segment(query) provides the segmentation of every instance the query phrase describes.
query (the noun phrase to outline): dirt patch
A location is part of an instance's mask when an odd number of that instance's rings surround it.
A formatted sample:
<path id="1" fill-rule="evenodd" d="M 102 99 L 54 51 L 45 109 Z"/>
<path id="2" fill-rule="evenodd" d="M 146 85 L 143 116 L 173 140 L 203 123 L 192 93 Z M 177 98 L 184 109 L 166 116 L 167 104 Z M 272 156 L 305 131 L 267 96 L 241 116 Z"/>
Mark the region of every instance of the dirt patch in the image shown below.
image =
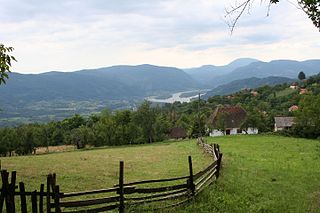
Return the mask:
<path id="1" fill-rule="evenodd" d="M 48 148 L 46 147 L 40 147 L 36 149 L 36 154 L 39 155 L 37 154 L 42 154 L 58 152 L 72 151 L 76 149 L 76 147 L 72 145 L 61 145 L 59 146 L 49 146 Z"/>

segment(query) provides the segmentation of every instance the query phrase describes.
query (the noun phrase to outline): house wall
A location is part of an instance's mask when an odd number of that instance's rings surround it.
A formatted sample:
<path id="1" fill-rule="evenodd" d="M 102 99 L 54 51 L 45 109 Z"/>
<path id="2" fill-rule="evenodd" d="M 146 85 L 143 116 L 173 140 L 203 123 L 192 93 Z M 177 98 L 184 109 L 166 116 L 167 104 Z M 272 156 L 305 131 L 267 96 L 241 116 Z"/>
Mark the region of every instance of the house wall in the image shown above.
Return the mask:
<path id="1" fill-rule="evenodd" d="M 258 134 L 258 129 L 256 128 L 248 128 L 247 130 L 247 134 Z M 246 132 L 244 131 L 241 132 L 244 134 L 246 134 Z"/>
<path id="2" fill-rule="evenodd" d="M 230 131 L 230 135 L 244 134 L 258 134 L 258 129 L 256 128 L 248 128 L 248 129 L 247 133 L 244 131 L 241 132 L 243 133 L 237 133 L 238 128 L 232 128 L 234 129 L 229 129 Z M 215 130 L 211 130 L 213 131 L 209 133 L 209 136 L 213 137 L 226 135 L 226 132 L 223 133 L 223 132 L 216 129 L 213 129 Z"/>
<path id="3" fill-rule="evenodd" d="M 276 123 L 274 126 L 275 127 L 274 130 L 275 132 L 283 130 L 283 128 L 277 127 Z"/>

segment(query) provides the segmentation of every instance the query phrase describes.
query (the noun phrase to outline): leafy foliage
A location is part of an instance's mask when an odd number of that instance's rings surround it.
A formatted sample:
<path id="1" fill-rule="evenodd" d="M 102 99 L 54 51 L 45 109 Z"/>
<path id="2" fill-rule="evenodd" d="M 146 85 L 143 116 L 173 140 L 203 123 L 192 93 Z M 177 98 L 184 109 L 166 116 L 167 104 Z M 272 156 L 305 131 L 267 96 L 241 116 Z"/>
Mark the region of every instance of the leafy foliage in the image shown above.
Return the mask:
<path id="1" fill-rule="evenodd" d="M 298 78 L 300 80 L 304 80 L 306 77 L 305 73 L 301 71 L 300 73 L 299 71 Z"/>
<path id="2" fill-rule="evenodd" d="M 6 79 L 9 79 L 8 72 L 11 72 L 10 67 L 11 69 L 12 63 L 10 62 L 15 61 L 16 61 L 15 57 L 9 54 L 9 53 L 13 51 L 15 49 L 12 47 L 6 47 L 2 44 L 0 42 L 0 86 L 2 83 L 6 83 Z"/>

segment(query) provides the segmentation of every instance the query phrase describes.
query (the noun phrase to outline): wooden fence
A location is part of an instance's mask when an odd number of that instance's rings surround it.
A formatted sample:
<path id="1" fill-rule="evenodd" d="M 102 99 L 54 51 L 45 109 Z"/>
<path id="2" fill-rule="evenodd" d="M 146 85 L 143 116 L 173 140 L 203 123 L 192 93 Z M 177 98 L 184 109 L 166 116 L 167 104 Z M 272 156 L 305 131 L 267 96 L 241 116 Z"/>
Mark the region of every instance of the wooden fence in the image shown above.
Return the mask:
<path id="1" fill-rule="evenodd" d="M 46 184 L 40 184 L 40 191 L 35 190 L 28 193 L 25 189 L 25 184 L 21 181 L 17 186 L 16 181 L 16 171 L 11 172 L 10 183 L 9 180 L 9 173 L 5 170 L 1 170 L 2 185 L 0 199 L 0 212 L 5 212 L 9 213 L 19 211 L 23 213 L 30 212 L 36 213 L 51 212 L 75 212 L 79 213 L 86 212 L 99 212 L 113 210 L 117 210 L 121 213 L 127 209 L 142 208 L 150 203 L 153 204 L 147 208 L 156 210 L 154 203 L 160 203 L 159 208 L 168 208 L 180 205 L 188 201 L 195 196 L 208 185 L 218 178 L 221 165 L 222 154 L 220 153 L 218 145 L 209 146 L 203 145 L 204 150 L 212 155 L 214 160 L 207 168 L 195 174 L 193 172 L 191 155 L 188 157 L 189 167 L 188 175 L 184 176 L 164 179 L 146 180 L 128 183 L 124 183 L 124 162 L 120 161 L 119 174 L 119 182 L 112 188 L 101 189 L 88 191 L 66 193 L 62 193 L 56 179 L 56 174 L 48 174 Z"/>

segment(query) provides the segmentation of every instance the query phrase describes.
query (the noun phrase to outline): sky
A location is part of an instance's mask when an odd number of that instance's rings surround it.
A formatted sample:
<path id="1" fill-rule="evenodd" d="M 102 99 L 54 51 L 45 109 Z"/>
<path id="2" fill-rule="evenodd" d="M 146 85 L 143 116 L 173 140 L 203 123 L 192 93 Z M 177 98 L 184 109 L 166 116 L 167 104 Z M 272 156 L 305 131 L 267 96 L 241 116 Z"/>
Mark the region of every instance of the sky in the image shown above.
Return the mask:
<path id="1" fill-rule="evenodd" d="M 232 17 L 225 17 L 225 10 L 236 4 L 236 0 L 128 0 L 56 0 L 52 1 L 36 0 L 0 0 L 0 43 L 14 47 L 13 55 L 17 58 L 18 62 L 13 64 L 12 70 L 21 73 L 39 73 L 49 71 L 70 71 L 119 65 L 127 65 L 150 64 L 183 68 L 195 67 L 208 64 L 217 65 L 224 65 L 237 58 L 250 57 L 265 61 L 280 59 L 304 60 L 320 58 L 320 34 L 302 10 L 298 9 L 295 0 L 281 0 L 279 4 L 271 7 L 268 17 L 268 4 L 263 1 L 257 0 L 250 10 L 245 12 L 239 21 L 232 35 L 227 23 Z"/>

